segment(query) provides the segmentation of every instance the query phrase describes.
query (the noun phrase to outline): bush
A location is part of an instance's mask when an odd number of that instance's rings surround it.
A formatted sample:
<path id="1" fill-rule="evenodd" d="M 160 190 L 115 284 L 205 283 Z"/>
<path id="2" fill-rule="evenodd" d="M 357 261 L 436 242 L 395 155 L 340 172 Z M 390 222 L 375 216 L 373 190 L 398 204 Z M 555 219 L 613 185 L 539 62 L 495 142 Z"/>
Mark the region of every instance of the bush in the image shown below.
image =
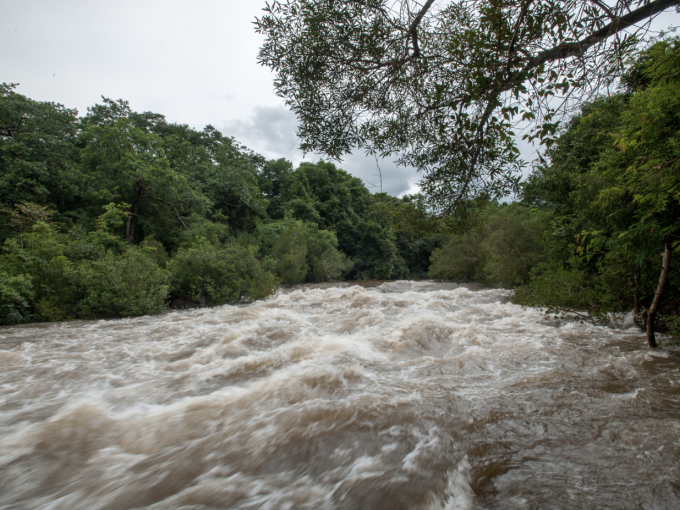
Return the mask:
<path id="1" fill-rule="evenodd" d="M 556 315 L 563 313 L 588 313 L 590 318 L 604 322 L 607 322 L 607 312 L 611 311 L 613 296 L 597 277 L 591 276 L 576 268 L 566 268 L 559 266 L 539 266 L 533 271 L 536 273 L 528 284 L 518 287 L 515 291 L 515 302 L 522 305 L 546 308 L 546 313 Z"/>
<path id="2" fill-rule="evenodd" d="M 142 249 L 132 248 L 116 242 L 103 228 L 87 235 L 77 228 L 67 235 L 58 233 L 52 225 L 38 221 L 31 230 L 20 238 L 8 239 L 5 244 L 5 253 L 0 261 L 4 275 L 0 291 L 1 321 L 23 321 L 29 317 L 29 310 L 33 310 L 33 318 L 42 321 L 58 321 L 100 314 L 108 315 L 131 316 L 158 313 L 165 307 L 168 291 L 166 272 L 155 263 L 152 255 Z M 103 244 L 111 245 L 109 252 Z M 147 251 L 154 248 L 146 245 Z M 99 243 L 103 238 L 107 243 Z"/>
<path id="3" fill-rule="evenodd" d="M 271 256 L 274 261 L 274 265 L 276 273 L 283 283 L 290 284 L 296 284 L 305 281 L 309 268 L 307 256 L 308 250 L 306 233 L 303 222 L 298 220 L 289 220 L 285 228 L 278 237 L 271 251 Z"/>
<path id="4" fill-rule="evenodd" d="M 75 317 L 77 304 L 83 295 L 73 286 L 74 264 L 66 255 L 67 247 L 67 238 L 55 231 L 54 227 L 44 222 L 38 222 L 33 227 L 31 232 L 23 234 L 21 238 L 9 238 L 5 243 L 1 264 L 9 276 L 20 278 L 25 275 L 32 283 L 32 291 L 28 300 L 35 319 L 46 321 L 64 320 Z"/>
<path id="5" fill-rule="evenodd" d="M 321 253 L 321 255 L 312 259 L 311 268 L 312 279 L 315 281 L 333 281 L 341 279 L 344 274 L 351 270 L 353 263 L 345 254 L 336 249 L 327 249 Z"/>
<path id="6" fill-rule="evenodd" d="M 431 278 L 461 282 L 475 281 L 480 282 L 486 279 L 483 271 L 485 258 L 482 251 L 483 231 L 479 228 L 474 228 L 468 233 L 451 237 L 446 245 L 433 251 L 431 258 L 431 265 L 428 272 Z"/>
<path id="7" fill-rule="evenodd" d="M 338 243 L 337 238 L 333 232 L 326 230 L 320 230 L 316 224 L 303 222 L 288 216 L 283 220 L 258 226 L 258 238 L 260 242 L 260 251 L 270 267 L 274 270 L 283 283 L 290 284 L 295 284 L 303 282 L 321 282 L 338 280 L 352 268 L 353 262 L 343 253 L 337 249 Z"/>
<path id="8" fill-rule="evenodd" d="M 531 269 L 542 260 L 544 252 L 542 238 L 547 222 L 547 213 L 535 211 L 516 203 L 501 207 L 492 202 L 482 210 L 475 212 L 471 222 L 471 226 L 465 233 L 451 236 L 447 245 L 434 251 L 431 258 L 430 277 L 463 282 L 470 281 L 509 288 L 529 282 Z"/>
<path id="9" fill-rule="evenodd" d="M 530 278 L 530 271 L 542 258 L 544 250 L 542 242 L 542 236 L 546 226 L 547 214 L 540 211 L 533 211 L 514 202 L 506 207 L 500 208 L 497 213 L 490 216 L 485 230 L 486 234 L 481 246 L 485 261 L 484 267 L 485 279 L 487 283 L 508 288 L 528 282 Z"/>
<path id="10" fill-rule="evenodd" d="M 33 297 L 31 278 L 27 275 L 10 276 L 8 273 L 0 271 L 0 325 L 18 324 L 26 322 L 30 319 L 29 308 L 30 301 Z"/>
<path id="11" fill-rule="evenodd" d="M 131 247 L 126 252 L 119 256 L 109 253 L 99 260 L 82 264 L 77 271 L 77 285 L 81 285 L 85 296 L 79 306 L 80 316 L 86 316 L 93 314 L 109 314 L 121 316 L 132 316 L 156 314 L 165 308 L 169 290 L 167 272 L 158 266 L 150 255 L 140 249 Z"/>
<path id="12" fill-rule="evenodd" d="M 277 281 L 273 274 L 265 269 L 255 257 L 253 248 L 235 243 L 213 245 L 205 238 L 197 238 L 190 244 L 182 245 L 169 264 L 172 297 L 189 297 L 194 300 L 205 303 L 211 306 L 237 302 L 241 300 L 260 299 L 269 295 L 276 289 Z"/>

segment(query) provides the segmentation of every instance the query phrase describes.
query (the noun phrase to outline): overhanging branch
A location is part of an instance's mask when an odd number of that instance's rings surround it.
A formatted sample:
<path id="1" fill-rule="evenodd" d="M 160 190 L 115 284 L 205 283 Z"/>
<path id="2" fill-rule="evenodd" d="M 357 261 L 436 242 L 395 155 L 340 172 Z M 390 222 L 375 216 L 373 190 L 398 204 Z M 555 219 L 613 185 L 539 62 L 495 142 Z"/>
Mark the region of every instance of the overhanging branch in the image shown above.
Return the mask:
<path id="1" fill-rule="evenodd" d="M 508 56 L 507 73 L 510 74 L 512 54 L 513 54 L 517 35 L 523 19 L 526 15 L 529 7 L 533 1 L 533 0 L 526 1 L 521 10 L 513 32 L 513 35 L 509 45 Z"/>
<path id="2" fill-rule="evenodd" d="M 525 67 L 525 71 L 530 70 L 548 62 L 568 58 L 574 56 L 582 56 L 590 47 L 603 41 L 615 34 L 669 8 L 679 4 L 680 0 L 657 0 L 614 20 L 609 24 L 580 41 L 569 43 L 563 43 L 553 48 L 542 52 L 529 61 L 528 65 Z"/>
<path id="3" fill-rule="evenodd" d="M 435 0 L 428 0 L 423 6 L 414 19 L 409 28 L 408 31 L 411 36 L 413 45 L 413 58 L 418 58 L 420 54 L 417 35 L 417 28 L 424 16 L 433 4 Z"/>

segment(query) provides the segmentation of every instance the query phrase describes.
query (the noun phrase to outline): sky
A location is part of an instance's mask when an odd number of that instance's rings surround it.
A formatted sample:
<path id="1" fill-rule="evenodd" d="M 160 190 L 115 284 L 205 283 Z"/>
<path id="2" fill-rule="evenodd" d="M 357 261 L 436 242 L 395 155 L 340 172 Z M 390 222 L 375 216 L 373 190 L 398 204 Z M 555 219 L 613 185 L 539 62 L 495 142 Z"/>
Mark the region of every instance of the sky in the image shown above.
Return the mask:
<path id="1" fill-rule="evenodd" d="M 200 129 L 209 124 L 268 158 L 284 157 L 297 164 L 303 160 L 296 135 L 296 119 L 274 92 L 272 72 L 257 64 L 257 54 L 264 37 L 255 33 L 253 22 L 266 0 L 107 0 L 0 0 L 0 82 L 19 83 L 18 92 L 36 100 L 57 102 L 86 114 L 87 107 L 101 101 L 101 96 L 128 100 L 133 110 L 160 112 L 170 121 Z M 419 176 L 414 169 L 399 167 L 389 159 L 378 162 L 382 173 L 383 191 L 395 195 L 416 192 Z M 359 152 L 347 157 L 338 165 L 360 178 L 374 191 L 380 191 L 378 173 L 375 158 Z M 524 143 L 520 146 L 524 160 L 533 159 L 536 149 Z M 678 15 L 672 13 L 662 23 L 672 18 L 677 24 Z M 307 155 L 306 160 L 316 161 L 319 156 Z"/>
<path id="2" fill-rule="evenodd" d="M 160 112 L 170 121 L 200 129 L 209 124 L 268 158 L 284 157 L 297 164 L 303 160 L 296 135 L 296 119 L 274 92 L 272 72 L 257 63 L 257 54 L 264 37 L 255 33 L 253 22 L 266 0 L 237 1 L 233 0 L 108 0 L 0 0 L 0 82 L 19 83 L 18 92 L 36 100 L 59 102 L 84 114 L 89 106 L 101 101 L 101 96 L 128 100 L 133 110 Z M 396 195 L 416 191 L 419 177 L 414 169 L 399 167 L 389 160 L 379 162 L 383 175 L 383 191 Z M 379 184 L 375 159 L 360 152 L 347 156 L 339 166 L 364 180 L 368 186 Z M 307 155 L 306 160 L 317 161 L 319 156 Z"/>

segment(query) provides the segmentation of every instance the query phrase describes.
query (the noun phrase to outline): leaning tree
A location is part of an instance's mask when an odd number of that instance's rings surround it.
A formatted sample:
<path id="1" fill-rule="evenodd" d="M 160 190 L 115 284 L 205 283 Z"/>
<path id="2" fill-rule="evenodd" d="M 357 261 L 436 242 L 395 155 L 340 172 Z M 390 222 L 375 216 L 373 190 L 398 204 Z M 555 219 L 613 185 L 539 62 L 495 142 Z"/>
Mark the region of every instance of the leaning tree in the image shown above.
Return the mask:
<path id="1" fill-rule="evenodd" d="M 392 157 L 423 172 L 421 187 L 439 213 L 448 213 L 479 191 L 499 197 L 516 189 L 522 166 L 514 130 L 519 122 L 525 127 L 524 137 L 551 145 L 561 117 L 583 99 L 609 89 L 629 57 L 650 35 L 651 20 L 677 6 L 680 0 L 428 0 L 290 0 L 267 4 L 264 15 L 255 21 L 257 31 L 267 36 L 259 54 L 260 62 L 276 71 L 275 88 L 298 117 L 302 149 L 338 158 L 358 147 L 382 157 Z"/>

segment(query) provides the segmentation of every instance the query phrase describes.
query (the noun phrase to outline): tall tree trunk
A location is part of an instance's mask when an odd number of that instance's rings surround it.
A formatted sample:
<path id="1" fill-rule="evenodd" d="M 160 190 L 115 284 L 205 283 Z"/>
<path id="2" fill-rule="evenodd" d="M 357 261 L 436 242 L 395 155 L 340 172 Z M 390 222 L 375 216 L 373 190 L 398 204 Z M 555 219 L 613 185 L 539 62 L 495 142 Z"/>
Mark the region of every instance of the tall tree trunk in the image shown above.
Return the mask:
<path id="1" fill-rule="evenodd" d="M 667 278 L 670 265 L 670 258 L 671 254 L 669 244 L 665 244 L 665 249 L 662 255 L 663 256 L 662 269 L 659 281 L 652 304 L 648 312 L 647 319 L 647 340 L 650 348 L 656 348 L 657 346 L 654 333 L 654 325 L 659 304 Z"/>
<path id="2" fill-rule="evenodd" d="M 136 222 L 136 218 L 138 209 L 138 205 L 143 188 L 140 184 L 137 184 L 134 201 L 131 207 L 131 209 L 126 222 L 126 240 L 128 245 L 132 246 L 134 243 L 134 231 Z"/>
<path id="3" fill-rule="evenodd" d="M 126 223 L 126 240 L 128 245 L 134 245 L 134 231 L 136 216 L 136 210 L 137 209 L 133 208 L 128 217 Z"/>
<path id="4" fill-rule="evenodd" d="M 634 316 L 636 319 L 639 315 L 640 311 L 639 288 L 639 274 L 635 274 L 634 277 Z"/>

